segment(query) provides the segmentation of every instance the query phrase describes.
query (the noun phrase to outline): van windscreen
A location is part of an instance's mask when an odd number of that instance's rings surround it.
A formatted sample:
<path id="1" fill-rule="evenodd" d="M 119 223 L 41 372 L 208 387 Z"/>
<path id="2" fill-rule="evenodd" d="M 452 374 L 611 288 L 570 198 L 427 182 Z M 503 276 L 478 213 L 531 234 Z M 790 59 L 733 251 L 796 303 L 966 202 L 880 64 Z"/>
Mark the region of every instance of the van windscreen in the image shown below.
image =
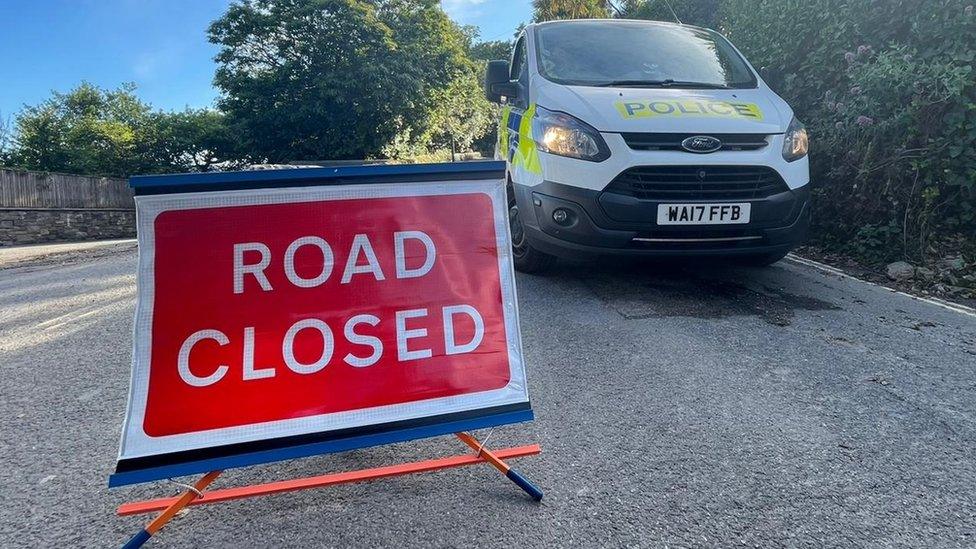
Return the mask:
<path id="1" fill-rule="evenodd" d="M 595 20 L 563 22 L 541 25 L 536 31 L 539 71 L 547 80 L 568 85 L 634 87 L 719 88 L 754 88 L 757 84 L 751 70 L 727 40 L 717 33 L 703 29 L 645 22 Z"/>

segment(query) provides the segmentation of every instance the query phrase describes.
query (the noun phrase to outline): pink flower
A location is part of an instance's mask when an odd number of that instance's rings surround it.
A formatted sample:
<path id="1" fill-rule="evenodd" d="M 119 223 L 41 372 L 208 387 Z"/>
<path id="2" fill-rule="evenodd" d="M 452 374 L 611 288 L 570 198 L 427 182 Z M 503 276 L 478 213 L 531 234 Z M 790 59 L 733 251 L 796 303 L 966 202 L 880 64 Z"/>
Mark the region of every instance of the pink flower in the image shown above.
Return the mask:
<path id="1" fill-rule="evenodd" d="M 857 116 L 856 122 L 858 125 L 864 127 L 868 126 L 873 125 L 874 121 L 872 118 L 863 115 Z"/>
<path id="2" fill-rule="evenodd" d="M 857 49 L 857 54 L 858 56 L 868 54 L 871 52 L 871 46 L 867 45 L 860 45 Z"/>

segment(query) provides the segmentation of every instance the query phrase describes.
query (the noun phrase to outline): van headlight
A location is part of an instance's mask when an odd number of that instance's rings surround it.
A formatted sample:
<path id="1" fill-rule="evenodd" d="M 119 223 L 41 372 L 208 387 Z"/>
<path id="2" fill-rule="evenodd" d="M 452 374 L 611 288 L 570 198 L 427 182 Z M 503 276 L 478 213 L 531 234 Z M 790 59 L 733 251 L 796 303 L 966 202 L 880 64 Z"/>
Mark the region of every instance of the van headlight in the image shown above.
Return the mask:
<path id="1" fill-rule="evenodd" d="M 597 162 L 607 159 L 610 155 L 609 148 L 599 132 L 584 122 L 570 115 L 564 113 L 551 111 L 540 107 L 536 107 L 535 116 L 532 121 L 532 137 L 536 144 L 538 150 L 556 155 Z"/>
<path id="2" fill-rule="evenodd" d="M 788 163 L 799 159 L 807 155 L 809 146 L 808 133 L 804 126 L 794 117 L 790 123 L 784 137 L 784 143 L 782 153 L 783 157 Z"/>

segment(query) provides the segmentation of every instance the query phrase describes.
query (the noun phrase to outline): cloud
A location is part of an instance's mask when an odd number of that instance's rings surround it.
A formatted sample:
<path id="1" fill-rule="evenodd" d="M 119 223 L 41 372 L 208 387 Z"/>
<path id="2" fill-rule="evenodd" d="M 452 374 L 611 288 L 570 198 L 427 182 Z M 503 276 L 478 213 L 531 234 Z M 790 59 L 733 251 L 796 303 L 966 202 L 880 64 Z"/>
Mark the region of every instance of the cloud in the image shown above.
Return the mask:
<path id="1" fill-rule="evenodd" d="M 451 18 L 460 23 L 467 24 L 472 20 L 482 15 L 482 6 L 486 0 L 441 0 L 441 5 L 443 9 Z"/>

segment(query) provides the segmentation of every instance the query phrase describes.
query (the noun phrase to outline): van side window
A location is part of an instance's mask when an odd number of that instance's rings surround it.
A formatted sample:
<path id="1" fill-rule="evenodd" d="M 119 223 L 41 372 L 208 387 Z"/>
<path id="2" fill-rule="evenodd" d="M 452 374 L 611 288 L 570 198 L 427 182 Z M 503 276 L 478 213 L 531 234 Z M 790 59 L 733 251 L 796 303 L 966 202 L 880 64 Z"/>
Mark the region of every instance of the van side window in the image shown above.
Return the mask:
<path id="1" fill-rule="evenodd" d="M 510 80 L 520 80 L 524 72 L 527 72 L 527 55 L 525 45 L 525 39 L 523 35 L 518 41 L 515 47 L 511 67 Z"/>
<path id="2" fill-rule="evenodd" d="M 524 33 L 517 41 L 515 46 L 511 65 L 510 80 L 519 82 L 521 90 L 519 97 L 509 99 L 509 104 L 519 108 L 526 108 L 528 104 L 528 82 L 529 78 L 528 69 L 528 59 L 526 41 Z"/>

